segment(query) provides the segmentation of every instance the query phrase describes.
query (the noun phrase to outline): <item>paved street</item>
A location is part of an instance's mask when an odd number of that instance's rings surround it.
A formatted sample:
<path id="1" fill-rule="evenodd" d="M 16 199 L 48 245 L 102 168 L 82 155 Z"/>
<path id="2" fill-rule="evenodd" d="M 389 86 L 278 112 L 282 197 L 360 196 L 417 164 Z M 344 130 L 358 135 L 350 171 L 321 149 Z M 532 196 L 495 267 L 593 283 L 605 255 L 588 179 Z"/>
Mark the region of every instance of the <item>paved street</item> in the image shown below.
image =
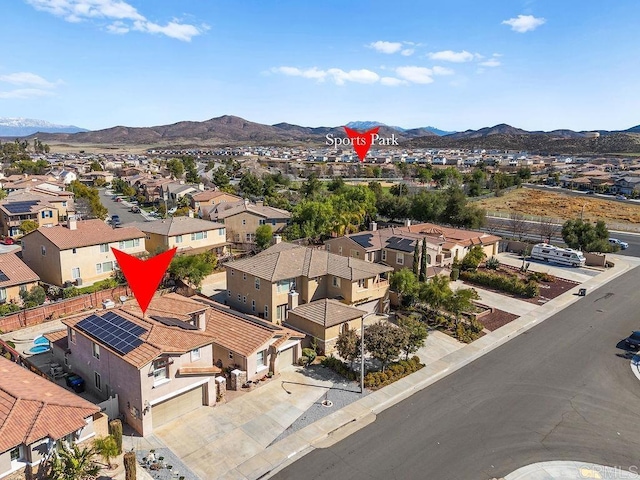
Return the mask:
<path id="1" fill-rule="evenodd" d="M 119 215 L 122 224 L 125 224 L 135 222 L 140 222 L 145 220 L 141 214 L 135 214 L 129 211 L 130 207 L 123 205 L 123 203 L 111 200 L 112 195 L 107 195 L 105 188 L 99 189 L 100 199 L 102 203 L 108 210 L 110 216 L 114 214 Z"/>
<path id="2" fill-rule="evenodd" d="M 634 269 L 590 294 L 544 322 L 463 368 L 378 415 L 375 422 L 328 448 L 314 450 L 273 477 L 280 479 L 337 479 L 387 479 L 474 480 L 505 476 L 525 465 L 541 461 L 568 460 L 628 468 L 638 464 L 640 453 L 640 439 L 636 428 L 640 419 L 640 384 L 631 371 L 627 353 L 617 347 L 618 343 L 640 325 L 637 315 L 637 286 L 640 281 L 640 269 Z"/>

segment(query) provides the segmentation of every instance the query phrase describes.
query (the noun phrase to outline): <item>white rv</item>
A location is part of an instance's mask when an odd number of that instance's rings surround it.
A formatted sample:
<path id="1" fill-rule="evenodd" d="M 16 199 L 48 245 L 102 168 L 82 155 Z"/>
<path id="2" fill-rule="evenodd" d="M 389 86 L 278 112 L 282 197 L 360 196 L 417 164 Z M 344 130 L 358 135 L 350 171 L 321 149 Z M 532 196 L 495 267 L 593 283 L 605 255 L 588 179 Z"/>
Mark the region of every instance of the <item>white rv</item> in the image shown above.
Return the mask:
<path id="1" fill-rule="evenodd" d="M 580 267 L 585 265 L 586 260 L 582 252 L 573 249 L 557 247 L 549 244 L 541 243 L 535 245 L 532 249 L 531 254 L 531 258 L 575 267 Z"/>

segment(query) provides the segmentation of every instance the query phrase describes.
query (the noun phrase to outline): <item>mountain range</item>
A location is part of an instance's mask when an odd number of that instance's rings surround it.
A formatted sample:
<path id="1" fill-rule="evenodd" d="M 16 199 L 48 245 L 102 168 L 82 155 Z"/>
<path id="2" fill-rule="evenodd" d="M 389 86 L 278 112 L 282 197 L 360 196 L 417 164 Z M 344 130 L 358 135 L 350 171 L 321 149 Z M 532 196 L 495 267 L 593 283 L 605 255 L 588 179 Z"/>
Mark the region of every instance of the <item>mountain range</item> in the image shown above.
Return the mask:
<path id="1" fill-rule="evenodd" d="M 39 132 L 54 133 L 70 133 L 85 132 L 89 130 L 71 125 L 61 125 L 55 124 L 42 120 L 32 119 L 17 117 L 13 118 L 5 117 L 0 117 L 0 137 L 17 137 L 28 136 Z"/>
<path id="2" fill-rule="evenodd" d="M 190 148 L 240 144 L 284 145 L 305 144 L 311 146 L 321 146 L 326 144 L 326 135 L 345 138 L 344 127 L 306 127 L 285 123 L 266 125 L 249 121 L 235 116 L 226 115 L 200 122 L 194 121 L 183 121 L 168 125 L 149 127 L 132 127 L 120 126 L 94 131 L 82 131 L 75 133 L 47 133 L 42 130 L 30 136 L 51 143 L 131 145 L 157 147 Z M 538 131 L 528 131 L 505 124 L 473 130 L 451 133 L 431 127 L 408 129 L 386 125 L 371 121 L 358 121 L 346 125 L 362 132 L 380 125 L 379 136 L 385 137 L 395 136 L 400 144 L 408 148 L 476 148 L 508 150 L 523 150 L 548 153 L 640 153 L 640 125 L 621 131 L 596 130 L 589 132 L 578 132 L 570 130 Z M 599 138 L 594 138 L 593 132 L 599 132 Z M 79 128 L 54 126 L 64 128 Z"/>

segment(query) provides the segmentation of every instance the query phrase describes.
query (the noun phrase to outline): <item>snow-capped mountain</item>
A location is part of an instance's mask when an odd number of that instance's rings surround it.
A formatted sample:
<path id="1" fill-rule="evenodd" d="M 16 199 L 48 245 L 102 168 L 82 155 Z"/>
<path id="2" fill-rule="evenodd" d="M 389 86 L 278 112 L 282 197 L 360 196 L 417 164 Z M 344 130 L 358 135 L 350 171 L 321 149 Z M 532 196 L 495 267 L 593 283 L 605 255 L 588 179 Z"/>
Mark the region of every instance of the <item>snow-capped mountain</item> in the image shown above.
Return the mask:
<path id="1" fill-rule="evenodd" d="M 16 137 L 27 136 L 38 132 L 55 133 L 70 133 L 85 132 L 89 130 L 71 125 L 61 125 L 42 120 L 17 117 L 12 118 L 0 117 L 0 137 Z"/>

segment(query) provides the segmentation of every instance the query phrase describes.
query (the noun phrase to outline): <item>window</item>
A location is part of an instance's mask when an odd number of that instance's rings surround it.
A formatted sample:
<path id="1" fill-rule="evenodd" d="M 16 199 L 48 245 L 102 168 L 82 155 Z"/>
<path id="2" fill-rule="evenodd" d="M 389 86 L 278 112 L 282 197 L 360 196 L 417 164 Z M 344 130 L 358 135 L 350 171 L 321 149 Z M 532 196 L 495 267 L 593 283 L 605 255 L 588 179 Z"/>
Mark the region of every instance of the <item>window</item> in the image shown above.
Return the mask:
<path id="1" fill-rule="evenodd" d="M 351 257 L 358 258 L 360 257 L 360 253 L 359 251 L 355 249 L 351 249 Z"/>
<path id="2" fill-rule="evenodd" d="M 191 362 L 199 360 L 201 358 L 200 349 L 198 348 L 191 350 Z"/>
<path id="3" fill-rule="evenodd" d="M 168 377 L 168 363 L 166 359 L 155 360 L 152 364 L 153 370 L 154 383 L 164 380 Z"/>
<path id="4" fill-rule="evenodd" d="M 140 243 L 140 238 L 135 238 L 137 239 L 133 239 L 119 242 L 119 248 L 122 249 L 129 248 L 138 247 Z"/>
<path id="5" fill-rule="evenodd" d="M 266 350 L 262 350 L 257 352 L 257 364 L 258 370 L 262 367 L 266 365 L 266 358 L 267 360 Z"/>
<path id="6" fill-rule="evenodd" d="M 92 342 L 92 349 L 93 357 L 96 357 L 94 358 L 99 359 L 100 357 L 100 348 L 98 344 L 94 342 Z"/>
<path id="7" fill-rule="evenodd" d="M 403 265 L 404 263 L 404 255 L 401 253 L 396 253 L 396 263 L 399 265 Z"/>
<path id="8" fill-rule="evenodd" d="M 95 386 L 98 391 L 102 391 L 101 378 L 100 374 L 98 372 L 94 372 L 94 380 Z"/>
<path id="9" fill-rule="evenodd" d="M 259 225 L 263 225 L 265 224 L 265 220 L 264 219 L 260 219 L 259 221 Z"/>
<path id="10" fill-rule="evenodd" d="M 62 202 L 62 207 L 67 207 L 67 202 L 65 201 Z"/>
<path id="11" fill-rule="evenodd" d="M 101 274 L 99 273 L 104 273 L 113 271 L 114 268 L 112 260 L 108 262 L 105 262 L 96 264 L 96 273 Z"/>
<path id="12" fill-rule="evenodd" d="M 183 238 L 182 235 L 177 235 L 175 238 L 175 243 L 181 243 L 183 242 Z"/>
<path id="13" fill-rule="evenodd" d="M 247 243 L 253 243 L 255 239 L 255 234 L 251 233 L 247 233 L 245 236 L 245 239 Z"/>
<path id="14" fill-rule="evenodd" d="M 224 228 L 219 228 L 218 231 L 218 235 L 220 236 L 224 236 L 225 234 Z"/>
<path id="15" fill-rule="evenodd" d="M 268 305 L 265 305 L 264 310 L 264 317 L 267 318 L 268 318 L 269 314 L 269 310 Z"/>
<path id="16" fill-rule="evenodd" d="M 275 226 L 276 225 L 276 221 L 277 220 L 273 219 L 271 221 L 272 226 Z"/>
<path id="17" fill-rule="evenodd" d="M 53 218 L 53 212 L 48 210 L 46 211 L 42 211 L 41 214 L 41 218 Z"/>
<path id="18" fill-rule="evenodd" d="M 251 303 L 252 307 L 251 305 L 252 312 L 255 312 L 256 310 L 256 305 L 255 300 L 252 300 L 252 305 Z"/>
<path id="19" fill-rule="evenodd" d="M 255 278 L 255 288 L 256 290 L 260 290 L 260 278 Z"/>
<path id="20" fill-rule="evenodd" d="M 41 246 L 41 255 L 44 256 L 46 255 L 46 248 L 45 246 Z"/>
<path id="21" fill-rule="evenodd" d="M 76 280 L 76 279 L 80 278 L 80 271 L 79 267 L 75 267 L 73 268 L 71 273 L 72 279 Z"/>
<path id="22" fill-rule="evenodd" d="M 387 257 L 387 251 L 383 249 L 381 253 L 381 257 L 382 261 L 386 261 Z"/>
<path id="23" fill-rule="evenodd" d="M 4 302 L 7 299 L 6 288 L 0 288 L 0 301 Z"/>
<path id="24" fill-rule="evenodd" d="M 295 289 L 295 279 L 286 279 L 277 282 L 277 293 L 287 293 L 294 289 Z"/>
<path id="25" fill-rule="evenodd" d="M 109 245 L 107 244 L 100 244 L 100 253 L 108 253 L 109 251 Z"/>
<path id="26" fill-rule="evenodd" d="M 75 344 L 75 330 L 71 329 L 73 328 L 68 327 L 68 341 Z"/>
<path id="27" fill-rule="evenodd" d="M 20 461 L 22 457 L 21 454 L 21 447 L 17 446 L 10 451 L 10 460 L 11 462 L 15 462 Z"/>
<path id="28" fill-rule="evenodd" d="M 342 255 L 343 250 L 341 245 L 339 248 L 339 255 Z"/>
<path id="29" fill-rule="evenodd" d="M 333 280 L 332 283 L 333 287 L 338 287 L 338 289 L 341 285 L 341 280 L 339 277 L 333 276 Z"/>
<path id="30" fill-rule="evenodd" d="M 208 238 L 207 237 L 207 232 L 205 231 L 203 232 L 199 232 L 191 233 L 191 239 L 192 241 L 196 240 L 200 240 Z"/>
<path id="31" fill-rule="evenodd" d="M 366 280 L 365 279 L 362 279 L 358 280 L 358 288 L 362 289 L 365 288 L 366 284 Z"/>
<path id="32" fill-rule="evenodd" d="M 19 290 L 20 294 L 26 293 L 28 291 L 27 289 L 27 285 L 23 284 L 19 286 Z"/>

